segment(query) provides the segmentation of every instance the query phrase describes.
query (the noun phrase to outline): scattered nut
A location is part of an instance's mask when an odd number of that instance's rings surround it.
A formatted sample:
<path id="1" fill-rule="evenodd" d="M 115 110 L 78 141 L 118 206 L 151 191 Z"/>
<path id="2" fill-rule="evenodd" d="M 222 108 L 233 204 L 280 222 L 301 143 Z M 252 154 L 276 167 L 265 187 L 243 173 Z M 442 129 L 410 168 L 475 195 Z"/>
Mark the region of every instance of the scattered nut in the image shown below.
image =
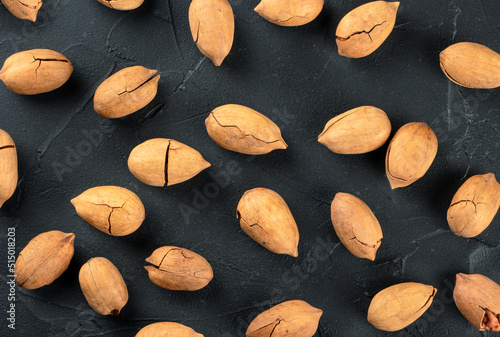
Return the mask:
<path id="1" fill-rule="evenodd" d="M 102 315 L 118 315 L 127 302 L 129 297 L 127 287 L 119 270 L 107 259 L 103 257 L 97 257 L 89 260 L 81 267 L 79 274 L 79 280 L 81 289 L 87 301 L 94 311 Z"/>
<path id="2" fill-rule="evenodd" d="M 35 22 L 37 18 L 38 11 L 39 11 L 42 5 L 42 0 L 0 0 L 4 5 L 16 18 L 29 20 Z"/>
<path id="3" fill-rule="evenodd" d="M 387 331 L 395 331 L 403 329 L 418 319 L 431 305 L 437 290 L 432 286 L 419 283 L 409 282 L 394 285 L 384 289 L 375 295 L 370 304 L 368 311 L 368 322 L 372 324 L 376 329 Z"/>
<path id="4" fill-rule="evenodd" d="M 14 141 L 6 131 L 0 129 L 0 209 L 6 201 L 12 197 L 16 189 L 18 181 L 18 164 L 17 153 Z"/>
<path id="5" fill-rule="evenodd" d="M 468 238 L 475 237 L 484 231 L 490 224 L 498 211 L 500 207 L 500 184 L 497 182 L 493 173 L 471 176 L 458 190 L 453 198 L 447 214 L 448 223 L 453 232 L 457 235 Z"/>
<path id="6" fill-rule="evenodd" d="M 141 6 L 144 1 L 145 0 L 96 0 L 100 3 L 112 9 L 124 11 L 128 10 L 132 10 L 137 8 Z"/>
<path id="7" fill-rule="evenodd" d="M 386 174 L 392 189 L 403 187 L 410 185 L 425 175 L 434 160 L 437 153 L 438 145 L 438 141 L 436 135 L 430 127 L 424 123 L 408 123 L 400 128 L 396 133 L 390 143 L 386 155 Z"/>
<path id="8" fill-rule="evenodd" d="M 172 246 L 165 246 L 155 250 L 150 257 L 145 260 L 153 265 L 144 267 L 148 272 L 151 281 L 158 286 L 166 289 L 173 290 L 195 291 L 203 288 L 213 279 L 213 272 L 212 268 L 205 258 L 189 250 Z"/>
<path id="9" fill-rule="evenodd" d="M 337 235 L 345 247 L 355 256 L 361 258 L 365 258 L 374 261 L 376 256 L 377 249 L 380 247 L 383 236 L 381 227 L 377 219 L 369 207 L 360 199 L 353 195 L 346 193 L 337 193 L 331 205 L 331 215 L 333 226 Z"/>
<path id="10" fill-rule="evenodd" d="M 218 145 L 228 150 L 246 154 L 257 155 L 266 154 L 277 149 L 286 149 L 287 145 L 283 139 L 279 128 L 275 123 L 265 116 L 254 110 L 244 106 L 233 104 L 229 104 L 218 107 L 212 111 L 205 121 L 206 128 L 209 135 Z"/>
<path id="11" fill-rule="evenodd" d="M 298 229 L 292 214 L 288 206 L 282 197 L 277 193 L 269 189 L 263 188 L 255 188 L 245 192 L 238 204 L 237 209 L 237 218 L 240 219 L 240 225 L 243 231 L 255 241 L 272 252 L 278 254 L 287 254 L 294 257 L 298 257 L 298 250 L 299 234 Z"/>
<path id="12" fill-rule="evenodd" d="M 141 225 L 145 218 L 145 212 L 144 205 L 136 194 L 124 188 L 115 186 L 102 186 L 92 188 L 87 190 L 77 197 L 70 201 L 74 206 L 78 215 L 94 227 L 101 231 L 110 235 L 118 236 L 122 236 L 130 234 L 137 230 Z"/>
<path id="13" fill-rule="evenodd" d="M 161 322 L 148 325 L 143 328 L 137 333 L 135 337 L 205 337 L 201 334 L 197 333 L 192 329 L 184 325 L 178 323 L 170 322 Z"/>
<path id="14" fill-rule="evenodd" d="M 72 233 L 65 233 L 58 231 L 49 231 L 38 235 L 32 239 L 20 253 L 15 264 L 15 275 L 16 283 L 21 287 L 27 289 L 36 289 L 52 283 L 55 280 L 67 269 L 74 253 L 74 243 L 75 235 Z"/>
<path id="15" fill-rule="evenodd" d="M 201 155 L 198 151 L 184 144 L 172 139 L 156 138 L 144 142 L 135 147 L 130 154 L 128 161 L 128 167 L 131 172 L 137 179 L 146 184 L 153 186 L 169 186 L 183 182 L 197 175 L 198 173 L 211 166 Z"/>
<path id="16" fill-rule="evenodd" d="M 247 337 L 299 337 L 311 337 L 316 333 L 321 315 L 323 311 L 313 307 L 304 301 L 298 300 L 291 300 L 279 304 L 259 314 L 250 324 L 246 332 Z"/>
<path id="17" fill-rule="evenodd" d="M 340 154 L 360 154 L 369 152 L 379 148 L 385 144 L 391 133 L 391 124 L 388 117 L 384 111 L 375 107 L 369 106 L 362 106 L 343 113 L 329 120 L 324 129 L 318 138 L 318 142 L 326 146 L 333 152 Z"/>
<path id="18" fill-rule="evenodd" d="M 262 0 L 257 7 L 253 10 L 270 22 L 282 26 L 299 26 L 304 25 L 314 20 L 320 13 L 324 4 L 324 0 Z"/>
<path id="19" fill-rule="evenodd" d="M 500 86 L 500 54 L 483 45 L 469 42 L 462 42 L 451 45 L 440 53 L 440 62 L 441 68 L 445 75 L 453 82 L 461 86 L 470 88 L 487 89 L 495 88 Z"/>
<path id="20" fill-rule="evenodd" d="M 63 55 L 55 51 L 44 49 L 35 49 L 26 51 L 19 52 L 7 58 L 0 72 L 0 80 L 4 82 L 8 89 L 16 93 L 26 95 L 32 95 L 49 92 L 62 86 L 70 77 L 73 71 L 73 67 L 70 61 Z"/>
<path id="21" fill-rule="evenodd" d="M 339 54 L 350 58 L 360 58 L 369 55 L 382 45 L 392 31 L 394 27 L 396 19 L 396 15 L 400 2 L 373 1 L 362 5 L 356 8 L 343 17 L 338 26 L 336 32 L 336 38 Z"/>
<path id="22" fill-rule="evenodd" d="M 131 114 L 144 107 L 152 101 L 157 94 L 158 84 L 160 76 L 156 70 L 150 70 L 140 66 L 133 66 L 121 70 L 111 76 L 107 79 L 97 88 L 94 98 L 94 110 L 103 117 L 110 118 L 120 118 Z"/>
<path id="23" fill-rule="evenodd" d="M 220 66 L 225 58 L 229 53 L 232 47 L 234 36 L 234 32 L 235 26 L 233 12 L 231 6 L 227 0 L 193 0 L 189 8 L 189 23 L 193 39 L 201 53 L 211 59 L 216 66 Z"/>

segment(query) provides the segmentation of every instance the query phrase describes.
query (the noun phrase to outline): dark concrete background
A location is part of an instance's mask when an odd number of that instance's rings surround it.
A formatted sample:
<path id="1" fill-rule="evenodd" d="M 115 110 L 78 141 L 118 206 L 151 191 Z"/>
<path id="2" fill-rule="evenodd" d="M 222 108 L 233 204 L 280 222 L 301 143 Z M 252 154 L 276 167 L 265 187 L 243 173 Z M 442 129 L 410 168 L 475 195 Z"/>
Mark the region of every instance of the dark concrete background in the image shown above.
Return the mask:
<path id="1" fill-rule="evenodd" d="M 30 97 L 13 94 L 0 83 L 0 128 L 9 132 L 18 146 L 20 181 L 15 195 L 0 211 L 2 240 L 0 278 L 1 331 L 14 336 L 133 336 L 142 326 L 159 321 L 178 321 L 209 337 L 242 336 L 252 318 L 270 306 L 289 299 L 302 299 L 324 311 L 316 336 L 482 336 L 461 315 L 451 299 L 455 272 L 480 273 L 500 282 L 500 216 L 476 239 L 457 238 L 447 227 L 446 210 L 456 189 L 471 175 L 492 172 L 500 177 L 500 91 L 464 89 L 448 81 L 439 68 L 439 52 L 454 42 L 475 41 L 500 52 L 500 6 L 496 0 L 470 1 L 402 0 L 394 32 L 373 55 L 356 60 L 339 57 L 334 39 L 336 26 L 345 13 L 366 1 L 327 1 L 319 18 L 304 27 L 288 28 L 272 25 L 252 11 L 259 1 L 230 0 L 235 15 L 236 31 L 232 51 L 219 69 L 201 55 L 191 38 L 188 21 L 189 1 L 147 0 L 139 9 L 129 12 L 114 11 L 94 1 L 45 1 L 36 24 L 16 19 L 0 5 L 0 63 L 13 53 L 26 49 L 47 48 L 61 52 L 73 62 L 75 70 L 67 85 L 51 93 Z M 429 124 L 439 137 L 439 152 L 429 172 L 412 186 L 392 191 L 383 171 L 386 146 L 367 155 L 343 156 L 334 154 L 315 140 L 326 122 L 335 115 L 360 105 L 376 105 L 389 115 L 394 132 L 405 123 L 419 121 Z M 16 332 L 7 331 L 7 230 L 15 226 L 17 254 L 36 234 L 55 229 L 76 234 L 75 254 L 67 272 L 49 286 L 31 292 L 17 288 Z M 272 254 L 244 235 L 235 216 L 237 202 L 246 190 L 260 185 L 280 193 L 291 207 L 301 234 L 298 259 Z M 289 149 L 254 158 L 218 148 L 205 131 L 204 120 L 212 109 L 227 102 L 246 105 L 266 114 L 280 126 Z M 155 188 L 142 184 L 129 173 L 126 162 L 132 147 L 153 137 L 173 138 L 199 150 L 213 166 L 185 183 L 166 188 Z M 126 237 L 110 237 L 80 220 L 69 200 L 90 187 L 109 184 L 125 187 L 137 193 L 145 204 L 147 219 L 138 231 Z M 107 120 L 94 113 L 91 98 L 97 86 L 113 72 L 134 64 L 156 69 L 162 74 L 157 97 L 144 110 L 120 120 Z M 356 194 L 371 207 L 383 227 L 384 239 L 375 262 L 355 258 L 340 244 L 330 223 L 330 202 L 338 191 Z M 383 288 L 402 281 L 424 282 L 439 289 L 433 305 L 418 322 L 395 334 L 378 331 L 365 320 L 370 299 Z M 157 246 L 176 245 L 198 252 L 212 264 L 216 278 L 199 292 L 172 292 L 153 285 L 148 278 L 143 261 Z M 109 258 L 123 273 L 131 298 L 119 317 L 99 316 L 90 309 L 78 285 L 79 266 L 95 255 Z M 234 171 L 227 182 L 222 177 L 229 167 Z M 195 199 L 203 191 L 213 193 L 207 198 Z"/>

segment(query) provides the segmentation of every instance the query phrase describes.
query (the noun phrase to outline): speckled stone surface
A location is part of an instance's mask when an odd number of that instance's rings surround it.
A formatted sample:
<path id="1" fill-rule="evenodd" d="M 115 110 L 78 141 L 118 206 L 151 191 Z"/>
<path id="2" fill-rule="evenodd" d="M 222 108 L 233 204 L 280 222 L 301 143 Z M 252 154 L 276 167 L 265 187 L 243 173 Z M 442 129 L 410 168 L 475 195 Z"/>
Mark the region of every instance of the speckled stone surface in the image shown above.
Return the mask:
<path id="1" fill-rule="evenodd" d="M 324 311 L 316 336 L 483 336 L 463 318 L 451 299 L 455 273 L 481 273 L 500 283 L 500 216 L 478 237 L 471 239 L 458 238 L 447 228 L 446 211 L 456 189 L 471 175 L 492 172 L 500 177 L 500 90 L 475 90 L 458 87 L 447 79 L 439 68 L 439 52 L 454 42 L 474 41 L 500 52 L 500 4 L 493 0 L 420 1 L 404 0 L 399 9 L 395 30 L 376 52 L 362 60 L 339 57 L 334 38 L 339 19 L 364 1 L 328 1 L 317 19 L 304 27 L 288 28 L 273 25 L 252 12 L 258 1 L 229 0 L 235 13 L 236 32 L 232 51 L 219 69 L 202 56 L 192 41 L 188 21 L 189 1 L 147 0 L 139 9 L 129 12 L 114 11 L 94 1 L 46 0 L 35 24 L 16 19 L 0 5 L 0 63 L 17 51 L 43 47 L 61 52 L 73 62 L 75 70 L 67 85 L 51 93 L 29 97 L 11 93 L 0 82 L 0 128 L 8 131 L 18 145 L 20 181 L 15 195 L 0 211 L 0 308 L 1 336 L 133 336 L 145 325 L 160 321 L 178 321 L 209 337 L 243 336 L 251 319 L 275 303 L 299 298 Z M 440 142 L 437 157 L 427 174 L 412 186 L 392 191 L 383 171 L 386 146 L 369 154 L 352 156 L 335 155 L 315 140 L 331 117 L 360 105 L 373 105 L 387 112 L 395 131 L 407 122 L 424 122 L 433 128 Z M 31 291 L 16 288 L 16 331 L 7 328 L 8 299 L 7 230 L 15 226 L 16 254 L 38 233 L 55 229 L 76 234 L 75 255 L 67 271 L 50 286 Z M 235 215 L 237 202 L 247 189 L 261 186 L 273 189 L 283 196 L 295 217 L 301 235 L 298 258 L 272 254 L 243 234 Z M 244 104 L 270 117 L 280 126 L 289 149 L 257 157 L 230 152 L 217 146 L 207 135 L 203 122 L 213 108 L 226 103 Z M 200 151 L 213 166 L 187 182 L 166 188 L 155 188 L 140 183 L 127 169 L 127 156 L 137 144 L 154 137 L 174 138 Z M 79 219 L 69 200 L 88 188 L 100 185 L 119 185 L 137 193 L 146 207 L 146 220 L 138 231 L 126 237 L 110 237 Z M 134 64 L 156 69 L 162 74 L 157 97 L 142 111 L 119 120 L 106 120 L 93 111 L 92 98 L 96 87 L 113 72 Z M 414 281 L 434 285 L 438 290 L 434 303 L 422 318 L 402 331 L 390 334 L 376 330 L 365 320 L 370 299 L 381 289 L 402 281 Z M 330 202 L 339 191 L 355 194 L 368 204 L 380 221 L 385 237 L 374 262 L 355 258 L 339 243 L 330 221 Z M 149 281 L 144 261 L 154 249 L 164 245 L 182 246 L 203 255 L 212 265 L 215 277 L 206 288 L 196 292 L 174 292 L 159 288 Z M 78 285 L 78 270 L 90 257 L 105 256 L 120 269 L 129 288 L 130 300 L 118 317 L 101 316 L 91 311 Z"/>

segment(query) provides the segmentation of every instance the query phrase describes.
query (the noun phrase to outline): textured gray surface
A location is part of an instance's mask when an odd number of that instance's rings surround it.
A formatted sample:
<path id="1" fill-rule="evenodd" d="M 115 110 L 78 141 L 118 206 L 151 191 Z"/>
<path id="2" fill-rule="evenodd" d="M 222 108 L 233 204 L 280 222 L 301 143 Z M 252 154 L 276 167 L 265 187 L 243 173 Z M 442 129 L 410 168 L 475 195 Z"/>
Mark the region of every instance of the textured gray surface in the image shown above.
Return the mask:
<path id="1" fill-rule="evenodd" d="M 17 253 L 38 233 L 54 229 L 76 233 L 75 255 L 68 271 L 51 285 L 35 291 L 17 290 L 16 332 L 7 331 L 5 313 L 0 315 L 1 331 L 14 336 L 132 336 L 145 324 L 166 320 L 182 322 L 209 337 L 241 336 L 253 316 L 282 300 L 301 299 L 324 310 L 317 336 L 481 336 L 459 313 L 451 298 L 455 272 L 480 273 L 500 282 L 500 217 L 479 237 L 468 240 L 453 235 L 446 224 L 446 210 L 456 189 L 472 174 L 492 172 L 500 177 L 500 91 L 463 89 L 449 82 L 439 69 L 438 53 L 453 42 L 475 41 L 500 52 L 500 6 L 496 0 L 470 1 L 402 0 L 394 32 L 377 52 L 363 59 L 351 60 L 338 56 L 334 39 L 335 29 L 342 16 L 365 1 L 328 1 L 318 19 L 304 27 L 286 28 L 270 24 L 252 11 L 258 1 L 231 0 L 236 20 L 235 44 L 222 67 L 217 68 L 199 53 L 191 38 L 187 17 L 189 1 L 147 0 L 141 8 L 131 12 L 116 12 L 94 1 L 47 1 L 39 12 L 39 21 L 34 24 L 16 19 L 0 5 L 0 61 L 23 49 L 48 48 L 64 53 L 76 67 L 70 82 L 55 92 L 34 97 L 18 96 L 0 85 L 0 127 L 11 134 L 18 148 L 21 180 L 15 196 L 0 211 L 2 240 L 0 309 L 7 310 L 6 290 L 7 227 L 16 227 Z M 425 177 L 408 188 L 391 191 L 383 170 L 386 146 L 368 155 L 337 156 L 315 141 L 327 121 L 335 115 L 360 105 L 375 105 L 388 113 L 395 130 L 409 121 L 428 122 L 439 138 L 438 156 Z M 301 235 L 298 258 L 273 255 L 243 234 L 235 217 L 236 204 L 245 190 L 259 186 L 271 188 L 284 196 L 296 218 Z M 226 103 L 244 104 L 269 116 L 280 126 L 289 149 L 256 158 L 225 151 L 210 140 L 204 128 L 204 119 L 213 108 Z M 155 137 L 173 138 L 199 150 L 213 166 L 186 183 L 162 189 L 143 185 L 128 172 L 126 161 L 130 150 L 140 142 Z M 140 196 L 146 207 L 147 219 L 137 233 L 121 238 L 107 236 L 82 221 L 68 201 L 90 187 L 111 184 L 129 188 Z M 97 86 L 110 74 L 129 65 L 141 65 L 161 71 L 158 97 L 144 110 L 121 120 L 107 121 L 92 110 L 92 95 Z M 405 329 L 393 334 L 376 331 L 365 319 L 371 297 L 383 288 L 401 281 L 423 282 L 438 287 L 437 299 L 421 320 Z M 331 225 L 329 204 L 338 191 L 356 194 L 372 208 L 384 230 L 384 239 L 375 262 L 355 258 L 340 244 Z M 212 265 L 216 276 L 210 285 L 199 292 L 181 293 L 157 288 L 147 277 L 144 260 L 157 246 L 178 245 L 202 254 Z M 80 291 L 77 278 L 79 267 L 92 256 L 106 256 L 121 270 L 129 288 L 130 300 L 118 318 L 94 315 Z M 195 199 L 206 188 L 211 198 Z M 232 172 L 228 181 L 218 179 L 228 170 Z M 182 214 L 188 207 L 196 210 L 187 217 Z"/>

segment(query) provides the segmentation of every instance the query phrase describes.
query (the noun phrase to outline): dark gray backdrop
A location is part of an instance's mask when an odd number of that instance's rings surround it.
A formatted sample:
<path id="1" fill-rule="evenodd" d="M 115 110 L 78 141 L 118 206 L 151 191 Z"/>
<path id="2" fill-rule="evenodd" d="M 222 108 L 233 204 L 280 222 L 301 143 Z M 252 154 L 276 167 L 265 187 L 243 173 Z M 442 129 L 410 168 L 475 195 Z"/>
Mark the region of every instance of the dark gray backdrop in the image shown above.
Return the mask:
<path id="1" fill-rule="evenodd" d="M 439 69 L 439 52 L 454 42 L 475 41 L 500 52 L 500 6 L 496 0 L 470 1 L 402 0 L 394 31 L 378 51 L 363 59 L 353 60 L 338 56 L 334 38 L 336 26 L 345 13 L 366 1 L 327 1 L 318 19 L 304 27 L 288 28 L 272 25 L 252 11 L 258 1 L 230 0 L 235 14 L 236 32 L 232 51 L 219 69 L 199 53 L 192 40 L 188 23 L 188 1 L 148 0 L 133 12 L 116 12 L 94 1 L 46 0 L 36 24 L 18 20 L 0 5 L 0 63 L 13 53 L 26 49 L 47 48 L 62 52 L 74 63 L 74 74 L 65 86 L 51 93 L 32 97 L 16 95 L 0 84 L 0 127 L 10 133 L 18 147 L 21 181 L 14 197 L 0 211 L 1 233 L 1 331 L 14 336 L 133 336 L 141 327 L 154 322 L 168 320 L 184 323 L 208 337 L 241 336 L 253 316 L 283 300 L 302 299 L 324 311 L 317 336 L 481 336 L 460 314 L 451 299 L 455 272 L 480 273 L 500 282 L 500 217 L 479 237 L 467 240 L 453 235 L 446 224 L 446 210 L 456 189 L 471 175 L 492 172 L 499 176 L 500 91 L 463 89 L 449 82 Z M 383 170 L 386 146 L 370 154 L 354 156 L 335 155 L 315 140 L 326 122 L 335 115 L 360 105 L 374 105 L 387 112 L 395 130 L 407 122 L 420 121 L 429 124 L 440 139 L 437 159 L 423 179 L 409 187 L 391 191 Z M 51 285 L 34 291 L 16 290 L 16 332 L 7 331 L 7 227 L 16 227 L 17 253 L 38 233 L 54 229 L 76 233 L 75 254 L 68 271 Z M 260 186 L 280 192 L 291 208 L 300 230 L 299 259 L 272 254 L 248 238 L 240 229 L 235 214 L 237 202 L 245 190 Z M 212 109 L 226 103 L 244 104 L 270 116 L 280 127 L 290 149 L 256 157 L 229 152 L 214 144 L 205 131 L 204 120 Z M 213 166 L 186 183 L 166 188 L 154 188 L 140 183 L 128 171 L 126 161 L 133 146 L 153 137 L 173 138 L 199 150 Z M 77 216 L 69 200 L 90 187 L 109 184 L 125 187 L 139 194 L 146 207 L 147 219 L 138 231 L 126 237 L 112 237 L 98 231 Z M 121 120 L 105 120 L 92 110 L 92 95 L 98 85 L 113 72 L 134 64 L 156 69 L 162 74 L 158 95 L 146 109 Z M 375 330 L 365 319 L 370 299 L 381 289 L 402 281 L 422 282 L 439 288 L 434 303 L 420 321 L 399 332 L 390 334 Z M 330 223 L 330 202 L 338 191 L 356 194 L 371 207 L 383 227 L 384 239 L 375 262 L 354 258 L 339 242 Z M 178 245 L 202 254 L 212 265 L 216 276 L 206 289 L 190 293 L 168 291 L 157 287 L 148 280 L 144 260 L 157 246 Z M 107 257 L 120 269 L 129 288 L 130 299 L 119 317 L 103 317 L 92 312 L 78 286 L 78 268 L 94 255 Z"/>

